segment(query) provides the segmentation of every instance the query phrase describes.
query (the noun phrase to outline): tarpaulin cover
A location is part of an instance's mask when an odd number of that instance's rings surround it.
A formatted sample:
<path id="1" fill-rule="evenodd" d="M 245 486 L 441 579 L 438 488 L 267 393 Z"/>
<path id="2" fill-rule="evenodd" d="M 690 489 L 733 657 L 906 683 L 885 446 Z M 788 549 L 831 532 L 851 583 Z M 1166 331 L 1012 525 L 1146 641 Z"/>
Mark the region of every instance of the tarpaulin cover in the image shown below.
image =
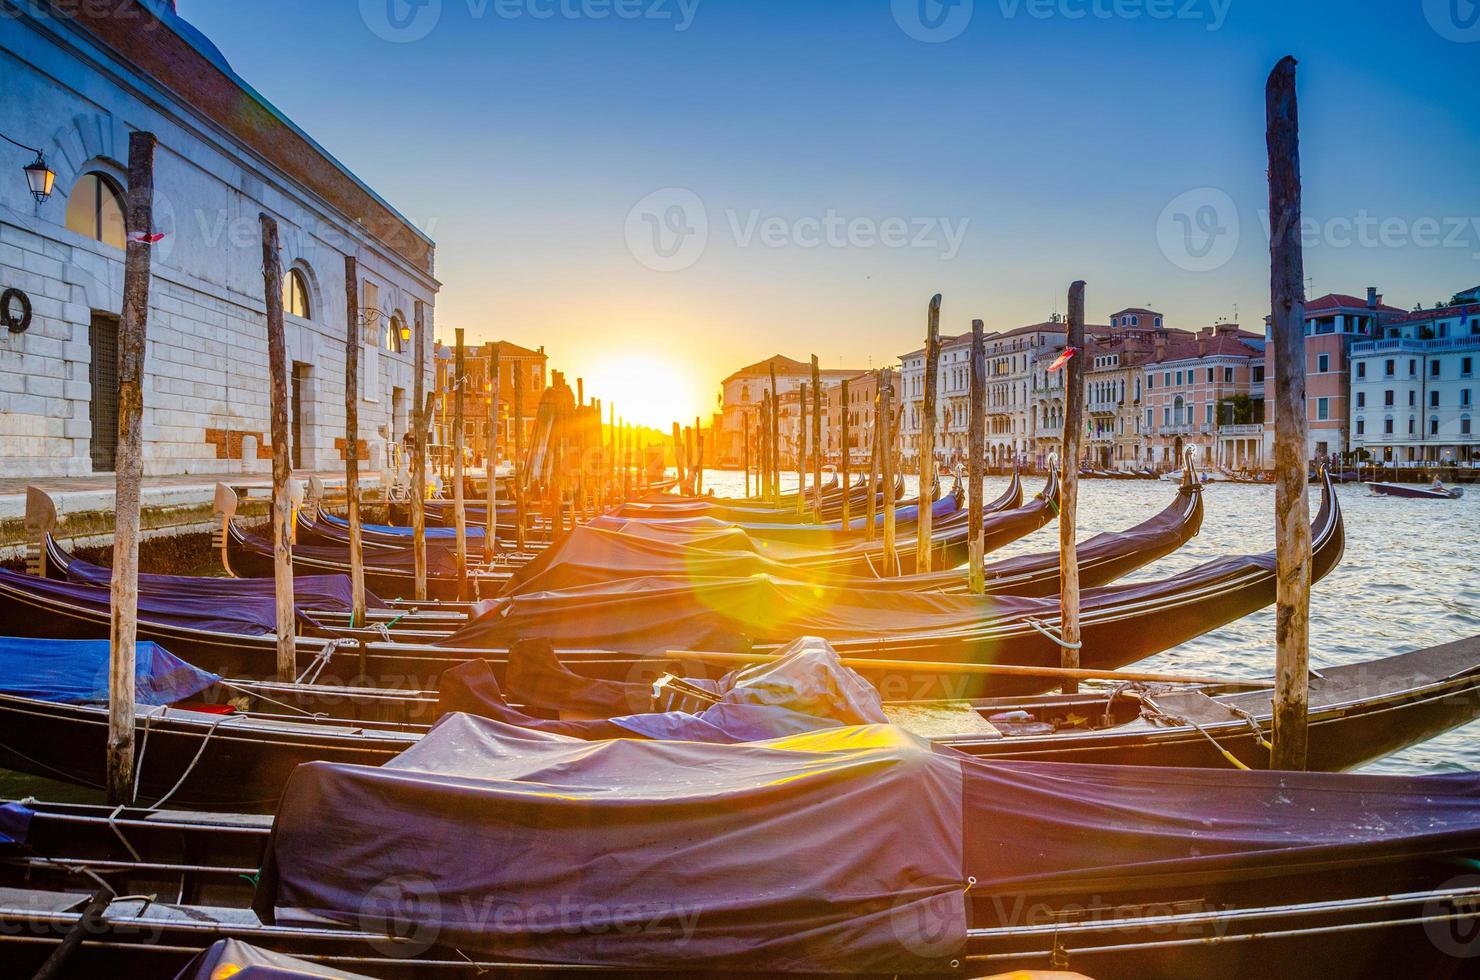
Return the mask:
<path id="1" fill-rule="evenodd" d="M 456 714 L 447 716 L 414 747 L 379 769 L 311 762 L 293 771 L 277 818 L 256 903 L 259 914 L 283 920 L 300 911 L 356 927 L 366 927 L 367 897 L 397 889 L 395 931 L 468 952 L 535 961 L 620 966 L 784 971 L 917 972 L 932 965 L 902 942 L 895 924 L 963 892 L 960 762 L 931 752 L 928 744 L 887 726 L 848 728 L 734 746 L 631 740 L 585 742 Z"/>
<path id="2" fill-rule="evenodd" d="M 218 578 L 148 574 L 138 575 L 140 591 L 170 596 L 204 598 L 231 601 L 243 596 L 272 597 L 275 593 L 275 581 L 269 578 Z M 353 609 L 353 591 L 349 575 L 296 576 L 293 581 L 295 606 L 303 611 L 349 611 Z M 93 565 L 73 557 L 68 560 L 67 577 L 74 582 L 107 587 L 111 585 L 112 569 Z M 366 590 L 367 608 L 387 608 L 383 600 Z"/>
<path id="3" fill-rule="evenodd" d="M 611 718 L 612 723 L 647 738 L 699 742 L 733 742 L 758 741 L 798 733 L 837 727 L 887 723 L 878 692 L 867 680 L 839 662 L 837 654 L 824 639 L 803 636 L 780 651 L 778 660 L 732 672 L 716 681 L 692 680 L 723 698 L 722 702 L 698 713 L 675 711 L 638 714 Z"/>
<path id="4" fill-rule="evenodd" d="M 275 632 L 275 600 L 270 596 L 238 596 L 227 601 L 219 596 L 194 596 L 139 592 L 138 609 L 140 620 L 154 624 L 243 635 L 264 635 Z M 108 587 L 43 579 L 0 569 L 0 586 L 31 595 L 106 614 L 110 612 L 111 593 Z"/>
<path id="5" fill-rule="evenodd" d="M 408 543 L 404 548 L 394 547 L 365 548 L 364 561 L 366 568 L 411 573 L 416 568 L 413 547 Z M 344 544 L 299 544 L 293 545 L 294 555 L 320 562 L 349 566 L 348 546 Z M 441 577 L 456 575 L 456 562 L 451 549 L 443 542 L 430 542 L 426 550 L 428 574 Z M 251 532 L 234 527 L 233 532 L 238 534 L 242 544 L 256 554 L 271 558 L 275 552 L 271 540 Z"/>
<path id="6" fill-rule="evenodd" d="M 403 538 L 409 543 L 414 535 L 414 528 L 395 525 L 369 524 L 361 522 L 362 532 L 394 538 Z M 320 511 L 317 515 L 316 523 L 347 535 L 349 530 L 347 519 Z M 426 526 L 425 531 L 427 540 L 455 541 L 456 531 L 454 527 Z M 470 540 L 476 539 L 481 541 L 486 535 L 486 529 L 482 526 L 469 523 L 466 528 L 466 537 Z"/>
<path id="7" fill-rule="evenodd" d="M 1002 923 L 1020 897 L 1138 893 L 1145 900 L 1194 893 L 1216 904 L 1220 883 L 1263 875 L 1358 866 L 1381 859 L 1473 851 L 1480 843 L 1480 775 L 1411 777 L 993 762 L 972 759 L 886 726 L 852 727 L 737 746 L 627 740 L 580 742 L 451 714 L 418 744 L 381 769 L 312 762 L 295 770 L 280 808 L 257 901 L 258 914 L 305 912 L 364 928 L 366 897 L 390 883 L 400 889 L 400 916 L 384 925 L 457 949 L 538 961 L 647 968 L 924 973 L 957 951 L 969 926 Z"/>
<path id="8" fill-rule="evenodd" d="M 0 845 L 13 844 L 23 844 L 27 842 L 30 824 L 35 812 L 21 803 L 12 802 L 0 805 Z"/>
<path id="9" fill-rule="evenodd" d="M 960 587 L 965 580 L 965 570 L 955 569 L 881 579 L 834 570 L 800 568 L 755 553 L 745 533 L 734 530 L 707 540 L 679 543 L 660 535 L 649 536 L 639 524 L 618 533 L 580 525 L 559 539 L 529 563 L 516 569 L 503 594 L 511 595 L 564 589 L 636 577 L 669 577 L 682 579 L 733 578 L 764 574 L 783 580 L 904 591 L 927 591 Z M 1197 532 L 1202 522 L 1201 498 L 1194 490 L 1180 491 L 1169 506 L 1138 525 L 1121 532 L 1103 532 L 1078 544 L 1082 580 L 1091 585 L 1110 580 L 1095 575 L 1097 565 L 1141 555 L 1143 564 L 1172 551 Z M 1056 549 L 989 563 L 985 569 L 987 583 L 1059 567 L 1059 554 Z"/>
<path id="10" fill-rule="evenodd" d="M 70 640 L 0 638 L 0 693 L 65 704 L 97 704 L 109 701 L 110 642 L 106 640 Z M 151 641 L 136 644 L 136 704 L 155 706 L 169 705 L 190 698 L 216 683 L 221 678 L 188 664 Z"/>
<path id="11" fill-rule="evenodd" d="M 481 614 L 438 645 L 462 648 L 508 648 L 515 640 L 544 638 L 563 650 L 589 649 L 638 654 L 687 649 L 743 652 L 753 646 L 782 645 L 799 634 L 821 637 L 831 642 L 877 640 L 895 645 L 906 640 L 987 636 L 1027 617 L 1055 620 L 1059 613 L 1059 598 L 905 592 L 794 583 L 759 575 L 746 578 L 685 582 L 672 579 L 631 579 L 555 592 L 500 597 L 480 604 Z M 1120 607 L 1141 608 L 1274 568 L 1272 555 L 1221 558 L 1167 579 L 1087 589 L 1081 594 L 1081 611 L 1086 615 Z M 948 657 L 949 646 L 939 643 L 938 657 Z"/>
<path id="12" fill-rule="evenodd" d="M 224 939 L 218 941 L 198 955 L 176 976 L 175 980 L 279 980 L 369 980 L 365 975 L 350 973 L 267 950 L 260 949 L 235 939 Z"/>

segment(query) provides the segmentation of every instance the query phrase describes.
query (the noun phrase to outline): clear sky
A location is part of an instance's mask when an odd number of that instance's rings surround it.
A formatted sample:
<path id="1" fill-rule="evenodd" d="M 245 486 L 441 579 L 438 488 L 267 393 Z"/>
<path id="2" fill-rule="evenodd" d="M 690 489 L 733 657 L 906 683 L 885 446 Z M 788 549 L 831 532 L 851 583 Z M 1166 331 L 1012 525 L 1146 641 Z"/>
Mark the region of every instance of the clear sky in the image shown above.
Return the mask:
<path id="1" fill-rule="evenodd" d="M 975 316 L 1003 330 L 1062 312 L 1068 282 L 1085 278 L 1092 323 L 1125 306 L 1151 306 L 1188 329 L 1233 317 L 1258 330 L 1268 303 L 1263 82 L 1281 55 L 1299 58 L 1309 274 L 1314 294 L 1379 287 L 1394 306 L 1427 305 L 1480 281 L 1480 7 L 1472 0 L 954 0 L 574 0 L 178 0 L 179 11 L 215 41 L 239 73 L 438 242 L 437 333 L 546 346 L 553 364 L 639 420 L 659 425 L 712 407 L 721 377 L 770 354 L 819 355 L 825 367 L 881 365 L 920 345 L 930 294 L 944 293 L 943 331 L 961 333 Z"/>

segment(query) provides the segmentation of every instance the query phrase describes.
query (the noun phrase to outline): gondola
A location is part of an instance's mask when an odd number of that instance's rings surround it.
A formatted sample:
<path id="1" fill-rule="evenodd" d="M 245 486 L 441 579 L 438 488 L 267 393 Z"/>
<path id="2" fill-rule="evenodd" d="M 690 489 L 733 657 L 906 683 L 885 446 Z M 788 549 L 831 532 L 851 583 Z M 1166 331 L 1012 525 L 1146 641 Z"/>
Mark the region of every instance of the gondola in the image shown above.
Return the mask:
<path id="1" fill-rule="evenodd" d="M 1372 496 L 1381 496 L 1414 499 L 1435 499 L 1452 500 L 1461 498 L 1464 493 L 1463 487 L 1419 486 L 1385 483 L 1370 482 L 1366 484 Z"/>
<path id="2" fill-rule="evenodd" d="M 171 804 L 212 809 L 271 810 L 296 765 L 315 759 L 377 766 L 414 744 L 439 714 L 437 693 L 320 688 L 202 677 L 203 689 L 167 706 L 140 706 L 138 724 L 149 745 L 138 766 L 141 798 L 155 800 L 170 792 Z M 1000 760 L 1224 768 L 1232 757 L 1251 769 L 1268 768 L 1272 722 L 1267 683 L 1181 686 L 1130 684 L 1076 694 L 945 702 L 885 702 L 884 712 L 893 722 L 967 755 Z M 1310 681 L 1310 770 L 1351 770 L 1480 718 L 1480 637 L 1326 670 Z M 0 684 L 0 767 L 91 787 L 102 787 L 108 720 L 104 703 L 68 703 L 17 693 L 13 669 Z M 509 690 L 524 710 L 602 718 L 641 711 L 641 686 L 617 709 L 576 695 L 555 703 L 539 694 L 554 687 L 516 675 Z M 24 656 L 25 642 L 0 639 L 0 660 Z M 581 730 L 579 723 L 557 729 L 568 734 Z M 537 662 L 522 669 L 524 675 L 541 670 Z"/>
<path id="3" fill-rule="evenodd" d="M 1111 980 L 1126 977 L 1309 977 L 1337 962 L 1366 975 L 1464 976 L 1471 928 L 1447 928 L 1480 918 L 1480 888 L 1463 871 L 1480 842 L 1480 781 L 1473 774 L 1415 777 L 1217 771 L 991 762 L 941 753 L 890 728 L 860 728 L 736 747 L 617 742 L 577 746 L 458 716 L 387 768 L 316 764 L 298 770 L 277 818 L 12 803 L 0 813 L 0 960 L 29 973 L 72 931 L 84 931 L 68 968 L 79 974 L 129 979 L 166 976 L 222 937 L 385 978 L 587 974 L 603 966 L 609 975 L 973 975 L 1052 966 Z M 614 931 L 607 913 L 563 930 L 513 917 L 475 919 L 478 895 L 496 895 L 512 909 L 555 908 L 554 887 L 581 914 L 633 903 L 694 912 L 693 930 Z M 808 899 L 828 874 L 848 883 L 825 908 Z M 878 813 L 888 812 L 891 834 L 878 834 Z M 687 777 L 663 785 L 668 770 L 682 766 Z"/>
<path id="4" fill-rule="evenodd" d="M 1057 666 L 1061 656 L 1053 632 L 1059 616 L 1058 599 L 932 595 L 788 585 L 761 577 L 705 587 L 634 589 L 643 593 L 635 604 L 598 591 L 539 594 L 495 599 L 485 614 L 454 635 L 429 643 L 352 641 L 298 640 L 299 672 L 327 683 L 431 690 L 445 668 L 477 657 L 502 665 L 508 634 L 528 639 L 556 632 L 600 631 L 595 643 L 568 636 L 556 641 L 561 654 L 591 676 L 626 678 L 640 665 L 663 665 L 663 650 L 696 647 L 665 642 L 681 627 L 719 647 L 728 630 L 730 650 L 770 650 L 802 633 L 827 637 L 845 657 Z M 1222 558 L 1163 580 L 1085 590 L 1082 595 L 1082 666 L 1112 670 L 1172 647 L 1238 619 L 1275 601 L 1273 554 Z M 0 635 L 95 639 L 109 636 L 108 590 L 69 586 L 0 571 Z M 194 665 L 231 678 L 262 678 L 276 676 L 276 644 L 273 635 L 240 635 L 197 626 L 193 619 L 141 599 L 139 638 L 154 641 Z M 738 635 L 734 621 L 712 619 L 712 603 L 733 600 L 815 612 L 779 622 L 788 632 L 776 638 Z M 1328 482 L 1313 527 L 1312 581 L 1319 581 L 1338 563 L 1345 543 L 1339 504 Z M 904 676 L 893 670 L 862 671 L 892 697 L 912 699 L 935 696 L 940 689 L 936 675 Z M 954 697 L 1032 693 L 1046 686 L 1029 678 L 978 679 Z M 818 609 L 829 610 L 845 631 L 816 618 Z M 914 622 L 900 621 L 905 610 Z"/>

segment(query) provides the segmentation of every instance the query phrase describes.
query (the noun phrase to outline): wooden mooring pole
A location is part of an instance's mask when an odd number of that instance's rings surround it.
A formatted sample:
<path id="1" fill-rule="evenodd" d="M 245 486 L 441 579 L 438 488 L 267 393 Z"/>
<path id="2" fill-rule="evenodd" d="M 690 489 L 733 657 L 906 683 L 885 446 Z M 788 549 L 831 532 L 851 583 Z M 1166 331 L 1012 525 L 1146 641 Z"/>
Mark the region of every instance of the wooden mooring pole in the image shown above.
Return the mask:
<path id="1" fill-rule="evenodd" d="M 1080 597 L 1076 537 L 1079 445 L 1083 426 L 1084 394 L 1085 282 L 1077 281 L 1070 286 L 1068 298 L 1067 344 L 1070 356 L 1063 369 L 1065 373 L 1065 411 L 1061 475 L 1062 495 L 1059 515 L 1061 587 L 1061 668 L 1072 670 L 1079 667 L 1080 621 Z M 1065 680 L 1064 694 L 1077 693 L 1077 681 Z"/>
<path id="2" fill-rule="evenodd" d="M 143 473 L 142 390 L 151 278 L 153 213 L 155 135 L 144 132 L 130 133 L 123 306 L 119 332 L 118 367 L 117 443 L 115 469 L 115 532 L 110 601 L 111 605 L 108 736 L 106 757 L 108 802 L 115 807 L 133 802 L 135 738 L 136 663 L 141 482 Z"/>
<path id="3" fill-rule="evenodd" d="M 465 392 L 467 385 L 464 338 L 464 328 L 458 327 L 455 331 L 454 371 L 455 375 L 452 448 L 454 456 L 453 466 L 455 539 L 455 558 L 457 573 L 457 591 L 459 599 L 468 600 L 467 551 L 467 534 L 464 451 L 465 447 Z"/>
<path id="4" fill-rule="evenodd" d="M 940 350 L 939 321 L 942 296 L 936 293 L 929 303 L 927 314 L 927 334 L 925 342 L 925 367 L 923 400 L 917 462 L 918 479 L 917 540 L 915 568 L 917 572 L 930 571 L 932 567 L 931 548 L 933 525 L 933 505 L 936 473 L 935 458 L 935 433 Z"/>
<path id="5" fill-rule="evenodd" d="M 1271 241 L 1272 342 L 1274 346 L 1275 433 L 1274 448 L 1277 577 L 1276 610 L 1277 655 L 1271 769 L 1302 770 L 1307 766 L 1308 744 L 1309 608 L 1312 546 L 1307 497 L 1307 444 L 1304 271 L 1301 237 L 1302 205 L 1295 59 L 1286 56 L 1272 71 L 1266 86 L 1267 143 Z"/>
<path id="6" fill-rule="evenodd" d="M 865 540 L 871 544 L 877 537 L 876 525 L 878 517 L 878 483 L 880 478 L 881 464 L 880 448 L 882 408 L 882 372 L 874 372 L 874 397 L 872 406 L 873 420 L 870 429 L 870 461 L 868 475 L 868 496 L 866 502 Z"/>
<path id="7" fill-rule="evenodd" d="M 414 581 L 414 597 L 416 601 L 426 601 L 428 594 L 424 499 L 427 485 L 427 435 L 429 414 L 425 389 L 426 334 L 424 308 L 421 301 L 417 300 L 415 305 L 413 337 L 414 350 L 413 407 L 414 424 L 411 467 L 412 479 L 411 509 L 413 537 Z"/>
<path id="8" fill-rule="evenodd" d="M 896 506 L 894 490 L 894 439 L 893 382 L 891 374 L 888 370 L 881 372 L 880 390 L 879 431 L 878 442 L 884 488 L 883 507 L 883 563 L 882 576 L 893 577 L 896 573 L 898 563 L 896 530 Z"/>
<path id="9" fill-rule="evenodd" d="M 840 380 L 839 393 L 840 406 L 839 429 L 840 453 L 840 482 L 842 490 L 841 520 L 843 531 L 849 531 L 851 522 L 850 493 L 850 455 L 851 451 L 850 410 L 850 382 L 847 378 Z"/>
<path id="10" fill-rule="evenodd" d="M 972 341 L 970 359 L 970 390 L 968 456 L 968 518 L 970 526 L 968 542 L 969 562 L 969 593 L 977 595 L 985 594 L 984 564 L 984 511 L 985 387 L 986 383 L 984 323 L 979 318 L 972 322 Z"/>
<path id="11" fill-rule="evenodd" d="M 499 349 L 496 343 L 490 342 L 485 344 L 489 375 L 488 387 L 489 397 L 487 440 L 486 530 L 484 556 L 486 563 L 491 564 L 497 559 L 497 482 L 496 471 L 499 447 L 500 405 L 500 374 Z"/>
<path id="12" fill-rule="evenodd" d="M 812 437 L 811 441 L 814 500 L 814 506 L 817 512 L 817 520 L 821 521 L 822 501 L 822 473 L 824 449 L 823 442 L 823 395 L 818 356 L 811 355 L 812 397 Z"/>
<path id="13" fill-rule="evenodd" d="M 288 484 L 291 477 L 288 414 L 288 378 L 278 226 L 274 218 L 262 212 L 259 217 L 262 233 L 263 265 L 268 347 L 270 410 L 270 429 L 272 444 L 272 520 L 276 609 L 277 672 L 279 681 L 293 681 L 296 676 L 295 628 L 291 541 L 292 510 Z"/>
<path id="14" fill-rule="evenodd" d="M 798 391 L 798 421 L 796 435 L 796 468 L 798 477 L 797 508 L 798 515 L 804 514 L 806 509 L 806 455 L 808 434 L 807 429 L 807 413 L 808 387 L 806 382 L 801 382 Z"/>
<path id="15" fill-rule="evenodd" d="M 770 467 L 772 503 L 779 506 L 780 500 L 780 483 L 781 461 L 779 438 L 779 423 L 780 407 L 777 386 L 777 381 L 774 360 L 770 365 L 770 404 L 771 408 L 770 429 L 770 440 L 771 454 Z"/>
<path id="16" fill-rule="evenodd" d="M 345 467 L 352 601 L 351 627 L 359 628 L 366 624 L 367 608 L 364 572 L 362 530 L 360 516 L 358 412 L 359 395 L 358 366 L 362 333 L 361 313 L 359 305 L 359 280 L 357 258 L 351 255 L 345 258 L 346 329 L 345 362 Z"/>

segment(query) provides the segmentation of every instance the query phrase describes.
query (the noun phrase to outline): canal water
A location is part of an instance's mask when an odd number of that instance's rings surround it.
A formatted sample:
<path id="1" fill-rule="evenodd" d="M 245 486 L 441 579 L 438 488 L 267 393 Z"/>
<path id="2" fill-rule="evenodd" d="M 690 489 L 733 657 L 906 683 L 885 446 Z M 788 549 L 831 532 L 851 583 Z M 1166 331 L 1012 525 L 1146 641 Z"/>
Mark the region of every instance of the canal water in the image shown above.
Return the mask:
<path id="1" fill-rule="evenodd" d="M 1457 501 L 1413 500 L 1372 496 L 1363 484 L 1338 487 L 1348 543 L 1340 566 L 1313 589 L 1310 640 L 1313 667 L 1359 662 L 1480 634 L 1480 485 L 1470 487 L 1467 496 Z M 1180 550 L 1121 580 L 1126 582 L 1163 578 L 1223 555 L 1263 552 L 1274 548 L 1274 487 L 1267 485 L 1214 483 L 1205 490 L 1205 520 L 1200 534 Z M 1233 677 L 1269 677 L 1274 667 L 1274 617 L 1272 607 L 1138 664 L 1146 670 Z M 1080 541 L 1098 532 L 1127 529 L 1168 505 L 1176 489 L 1164 481 L 1081 480 L 1078 521 Z M 1479 722 L 1371 765 L 1367 771 L 1398 773 L 1434 773 L 1466 769 L 1480 771 L 1480 726 Z M 987 557 L 991 560 L 1058 548 L 1056 522 Z M 743 492 L 744 473 L 706 471 L 704 488 L 726 496 Z M 996 498 L 1008 484 L 1005 477 L 986 480 L 985 500 Z M 1040 478 L 1027 478 L 1024 492 L 1030 495 L 1042 486 Z M 1319 489 L 1311 488 L 1312 514 L 1319 505 Z M 783 489 L 795 489 L 795 473 L 783 479 Z M 907 476 L 907 494 L 916 494 L 916 478 Z"/>
<path id="2" fill-rule="evenodd" d="M 1364 661 L 1480 633 L 1480 485 L 1457 502 L 1372 497 L 1363 485 L 1347 485 L 1337 489 L 1346 521 L 1347 545 L 1341 565 L 1312 591 L 1311 657 L 1315 667 Z M 1201 533 L 1181 549 L 1123 580 L 1132 581 L 1166 577 L 1222 555 L 1263 552 L 1274 547 L 1274 492 L 1272 486 L 1213 484 L 1205 490 L 1205 519 Z M 1147 670 L 1235 677 L 1268 677 L 1274 672 L 1274 620 L 1270 608 L 1140 663 Z M 1165 507 L 1176 493 L 1172 484 L 1156 481 L 1082 480 L 1079 519 L 1081 538 L 1132 526 Z M 1416 774 L 1480 769 L 1480 724 L 1474 724 L 1371 765 L 1369 771 Z M 92 800 L 93 793 L 0 770 L 0 799 L 32 794 L 49 799 Z M 1057 548 L 1057 524 L 1052 524 L 989 556 L 990 560 Z M 742 494 L 744 477 L 738 472 L 705 471 L 705 488 L 725 496 Z M 1006 478 L 988 478 L 985 496 L 989 501 L 1005 490 Z M 1029 477 L 1025 491 L 1031 495 L 1042 481 Z M 795 489 L 795 474 L 783 480 L 783 489 Z M 916 494 L 916 479 L 907 477 L 907 494 Z M 1311 511 L 1318 505 L 1319 491 L 1311 490 Z"/>

